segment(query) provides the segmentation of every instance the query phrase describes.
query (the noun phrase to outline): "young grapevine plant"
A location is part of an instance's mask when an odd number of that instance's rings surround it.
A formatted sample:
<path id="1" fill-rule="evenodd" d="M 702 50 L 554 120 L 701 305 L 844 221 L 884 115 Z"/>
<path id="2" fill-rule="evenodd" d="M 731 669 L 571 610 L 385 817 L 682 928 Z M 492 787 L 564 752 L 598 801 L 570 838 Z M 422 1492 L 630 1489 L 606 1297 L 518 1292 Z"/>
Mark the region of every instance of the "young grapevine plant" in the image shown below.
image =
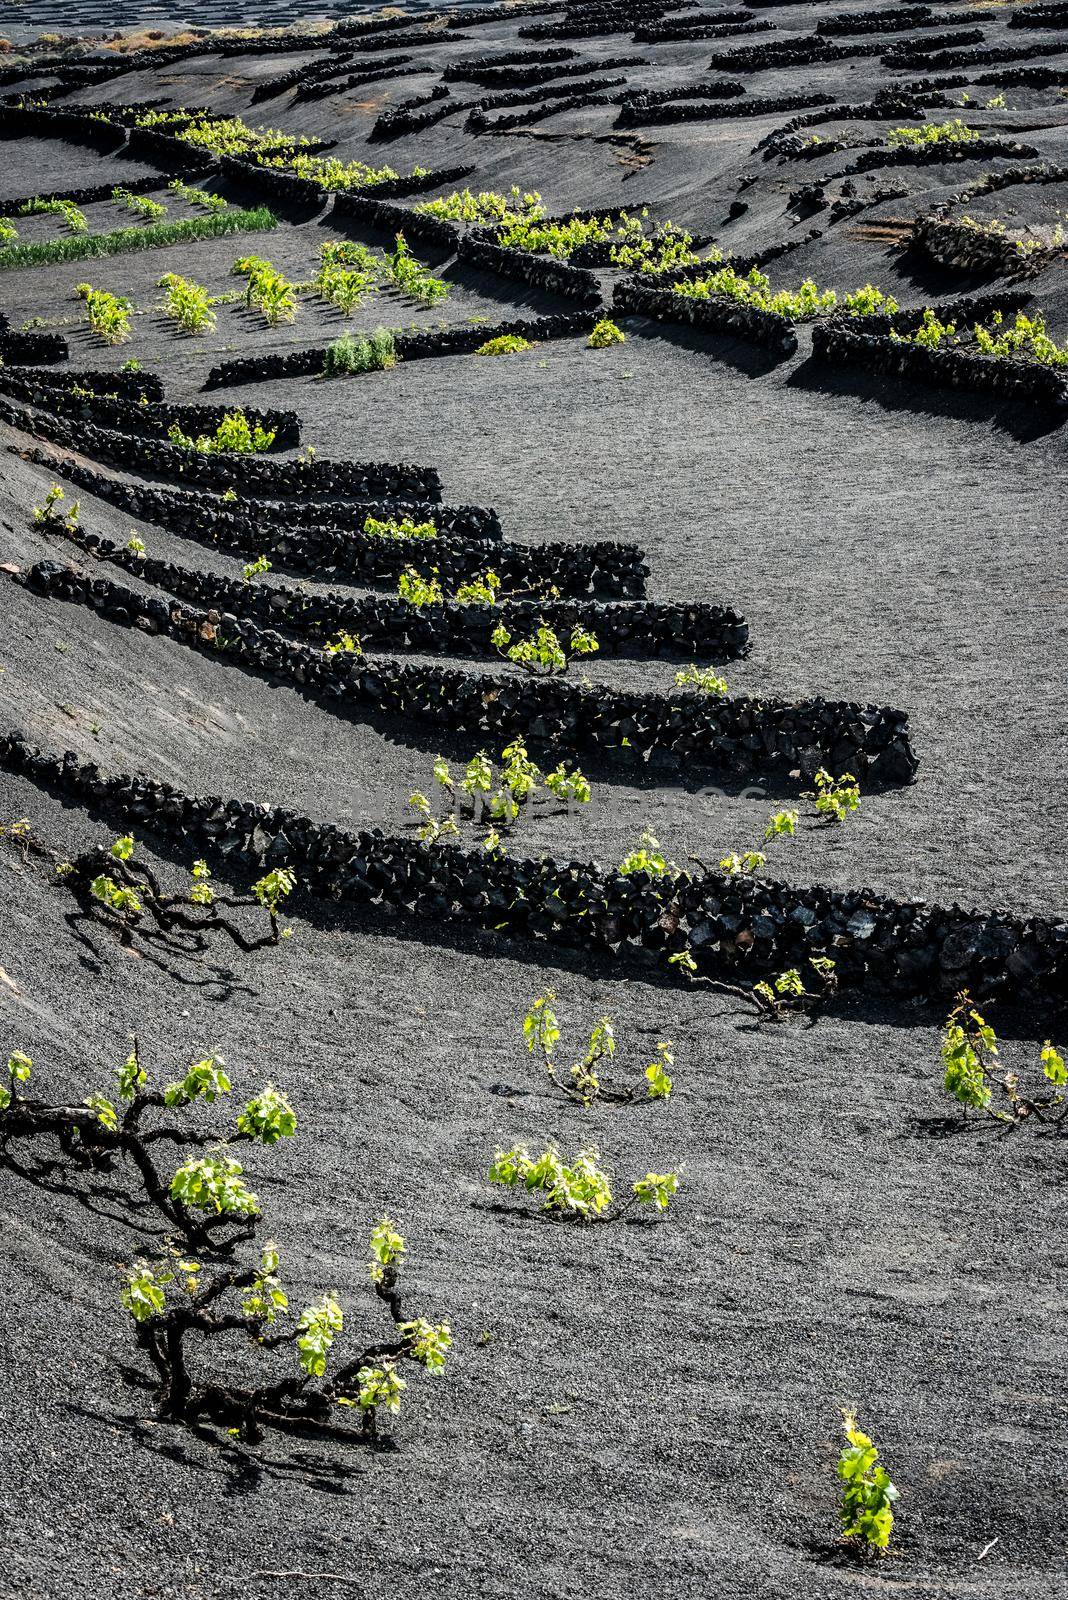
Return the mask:
<path id="1" fill-rule="evenodd" d="M 563 762 L 546 774 L 530 759 L 524 741 L 518 737 L 502 750 L 497 769 L 486 752 L 480 752 L 466 763 L 462 777 L 456 779 L 448 763 L 440 754 L 433 764 L 433 776 L 442 796 L 442 805 L 436 817 L 428 797 L 418 791 L 409 798 L 409 805 L 419 818 L 419 838 L 431 841 L 446 835 L 459 838 L 459 820 L 467 820 L 475 826 L 489 822 L 492 830 L 487 847 L 498 848 L 500 836 L 514 828 L 526 808 L 533 814 L 549 806 L 558 811 L 568 810 L 572 803 L 582 806 L 589 804 L 592 793 L 588 780 L 576 766 L 569 770 Z"/>
<path id="2" fill-rule="evenodd" d="M 219 931 L 247 954 L 290 938 L 292 929 L 279 926 L 280 903 L 295 889 L 296 874 L 289 868 L 274 868 L 252 884 L 248 896 L 222 896 L 213 888 L 211 870 L 204 859 L 193 862 L 188 889 L 166 894 L 151 867 L 136 858 L 134 836 L 124 834 L 109 847 L 96 847 L 69 861 L 57 862 L 56 872 L 77 903 L 79 919 L 98 921 L 113 929 L 125 946 L 133 944 L 136 936 L 161 939 L 175 949 L 175 935 L 193 934 L 195 950 L 203 948 L 206 936 Z M 243 910 L 257 906 L 266 910 L 270 931 L 251 939 L 225 912 Z"/>
<path id="3" fill-rule="evenodd" d="M 900 1496 L 885 1468 L 879 1464 L 879 1451 L 868 1436 L 859 1429 L 855 1413 L 843 1409 L 842 1416 L 846 1441 L 837 1463 L 837 1473 L 842 1485 L 841 1521 L 844 1540 L 857 1554 L 868 1559 L 884 1555 L 888 1549 L 894 1524 L 893 1506 Z"/>
<path id="4" fill-rule="evenodd" d="M 604 1016 L 592 1027 L 582 1058 L 572 1065 L 566 1077 L 558 1071 L 554 1057 L 561 1035 L 558 1018 L 553 1006 L 555 992 L 549 989 L 534 1001 L 523 1022 L 522 1033 L 528 1052 L 540 1055 L 549 1078 L 567 1097 L 588 1107 L 596 1100 L 621 1103 L 668 1099 L 674 1084 L 668 1070 L 675 1065 L 671 1040 L 658 1040 L 654 1059 L 645 1066 L 643 1079 L 633 1086 L 622 1086 L 603 1081 L 599 1070 L 601 1062 L 614 1060 L 616 1050 L 615 1031 L 610 1017 Z"/>
<path id="5" fill-rule="evenodd" d="M 1002 1068 L 997 1034 L 973 1003 L 968 991 L 959 993 L 946 1022 L 941 1045 L 944 1090 L 961 1105 L 964 1116 L 973 1110 L 1010 1129 L 1028 1118 L 1060 1128 L 1068 1116 L 1068 1064 L 1050 1040 L 1046 1040 L 1039 1054 L 1044 1078 L 1052 1091 L 1039 1096 L 1022 1092 L 1018 1074 Z M 1004 1101 L 1004 1106 L 993 1106 L 995 1088 Z"/>
<path id="6" fill-rule="evenodd" d="M 598 1166 L 599 1152 L 593 1147 L 582 1150 L 568 1162 L 551 1142 L 538 1156 L 532 1156 L 525 1144 L 518 1144 L 506 1151 L 498 1150 L 488 1172 L 488 1181 L 492 1184 L 544 1195 L 541 1210 L 554 1218 L 588 1223 L 617 1221 L 636 1206 L 650 1207 L 659 1212 L 665 1211 L 679 1186 L 679 1173 L 649 1173 L 633 1182 L 629 1195 L 624 1201 L 614 1203 L 610 1177 Z"/>

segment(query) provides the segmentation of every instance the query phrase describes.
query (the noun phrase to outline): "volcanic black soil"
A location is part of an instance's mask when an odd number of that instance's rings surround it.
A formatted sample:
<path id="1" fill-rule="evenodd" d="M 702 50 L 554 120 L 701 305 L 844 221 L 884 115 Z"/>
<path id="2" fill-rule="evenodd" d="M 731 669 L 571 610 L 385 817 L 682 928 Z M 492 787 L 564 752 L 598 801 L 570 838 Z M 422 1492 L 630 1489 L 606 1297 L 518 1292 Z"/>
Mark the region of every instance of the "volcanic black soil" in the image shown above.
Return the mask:
<path id="1" fill-rule="evenodd" d="M 4 1343 L 0 1397 L 0 1594 L 8 1600 L 330 1595 L 822 1600 L 863 1592 L 974 1600 L 1035 1600 L 1068 1592 L 1068 1263 L 1063 1242 L 1067 1143 L 1045 1129 L 963 1125 L 943 1092 L 939 1040 L 952 993 L 855 985 L 813 1018 L 758 1021 L 750 1003 L 631 954 L 560 948 L 295 891 L 288 943 L 247 955 L 220 941 L 190 956 L 72 919 L 62 877 L 8 834 L 0 838 L 0 1056 L 25 1050 L 41 1097 L 77 1101 L 109 1080 L 134 1032 L 160 1081 L 208 1050 L 225 1057 L 238 1097 L 270 1078 L 299 1111 L 297 1138 L 248 1159 L 295 1307 L 336 1288 L 355 1341 L 383 1333 L 366 1266 L 369 1228 L 387 1212 L 407 1238 L 406 1301 L 455 1333 L 444 1373 L 413 1372 L 386 1449 L 271 1433 L 263 1444 L 161 1422 L 117 1290 L 146 1238 L 79 1174 L 0 1161 Z M 749 620 L 751 653 L 718 665 L 734 694 L 857 701 L 908 712 L 916 782 L 873 789 L 841 827 L 816 826 L 795 773 L 601 765 L 563 747 L 594 783 L 588 808 L 524 820 L 506 847 L 524 856 L 618 864 L 648 826 L 680 867 L 755 845 L 773 808 L 800 804 L 803 821 L 767 869 L 787 881 L 1064 921 L 1066 878 L 1064 411 L 814 361 L 808 326 L 786 360 L 739 339 L 619 314 L 625 342 L 599 352 L 568 336 L 501 359 L 448 355 L 342 380 L 302 376 L 203 390 L 220 362 L 324 346 L 345 327 L 453 328 L 575 311 L 566 297 L 466 265 L 444 246 L 413 244 L 451 293 L 430 310 L 391 289 L 350 319 L 306 293 L 294 322 L 273 328 L 240 303 L 220 305 L 214 333 L 184 338 L 159 312 L 158 278 L 173 270 L 226 294 L 236 255 L 262 253 L 296 282 L 312 278 L 325 239 L 385 239 L 333 207 L 283 201 L 217 171 L 199 180 L 234 203 L 274 205 L 272 232 L 0 273 L 0 305 L 11 330 L 64 335 L 70 371 L 116 371 L 133 356 L 165 382 L 167 401 L 292 409 L 318 458 L 434 465 L 445 503 L 495 507 L 508 541 L 635 541 L 647 555 L 651 599 L 731 605 Z M 851 150 L 768 158 L 758 144 L 797 111 L 617 128 L 622 91 L 509 133 L 469 132 L 464 111 L 387 143 L 368 137 L 383 110 L 433 89 L 449 62 L 565 43 L 583 63 L 635 55 L 624 89 L 662 90 L 736 74 L 707 67 L 713 52 L 805 37 L 846 6 L 766 3 L 760 33 L 685 41 L 635 40 L 636 7 L 615 34 L 532 41 L 518 5 L 411 49 L 411 72 L 315 101 L 261 89 L 327 47 L 195 54 L 72 87 L 30 54 L 9 99 L 31 91 L 67 113 L 153 100 L 337 141 L 331 154 L 395 168 L 471 169 L 440 189 L 539 190 L 549 212 L 642 205 L 743 257 L 802 239 L 767 270 L 777 285 L 880 286 L 906 307 L 1025 286 L 1059 344 L 1068 339 L 1065 252 L 1028 277 L 966 277 L 904 249 L 911 222 L 989 171 L 1068 163 L 1068 110 L 1060 84 L 977 83 L 998 64 L 900 71 L 882 60 L 888 46 L 978 25 L 986 48 L 1034 47 L 1022 66 L 1059 65 L 1064 28 L 1007 26 L 1026 6 L 986 5 L 956 24 L 957 0 L 933 6 L 938 26 L 832 36 L 872 53 L 740 74 L 746 95 L 859 106 L 904 81 L 962 75 L 964 88 L 915 90 L 934 123 L 959 115 L 987 138 L 1027 142 L 1038 154 L 878 168 L 844 192 L 841 169 L 908 116 L 814 123 Z M 30 371 L 21 359 L 0 371 L 0 574 L 0 729 L 103 768 L 411 838 L 410 794 L 430 790 L 436 753 L 474 754 L 471 736 L 326 702 L 293 683 L 12 582 L 35 563 L 86 560 L 31 516 L 70 459 L 133 484 L 155 477 L 54 441 L 1 381 Z M 668 1213 L 595 1228 L 552 1221 L 485 1182 L 495 1148 L 554 1140 L 568 1153 L 592 1144 L 622 1187 L 651 1167 L 683 1179 Z M 523 1013 L 551 986 L 570 1047 L 605 1013 L 614 1019 L 624 1071 L 673 1040 L 676 1087 L 667 1103 L 583 1108 L 560 1097 L 521 1043 Z M 4 115 L 0 201 L 148 177 L 149 157 Z M 838 1543 L 840 1407 L 856 1407 L 901 1492 L 891 1554 L 864 1564 Z M 122 831 L 113 816 L 0 769 L 0 825 L 22 820 L 61 861 Z M 244 559 L 65 485 L 85 531 L 123 545 L 135 529 L 154 556 L 240 580 Z M 1042 1041 L 1068 1039 L 1057 999 L 1006 996 L 989 1004 L 1006 1065 L 1034 1081 Z M 968 214 L 1048 236 L 1068 215 L 1068 178 L 979 196 Z M 135 302 L 131 338 L 110 349 L 90 335 L 74 286 L 87 279 Z M 683 660 L 595 658 L 572 676 L 669 695 Z M 138 827 L 138 853 L 176 883 L 196 852 Z M 335 576 L 274 570 L 263 581 L 337 592 Z M 18 218 L 19 241 L 62 237 L 61 218 Z M 131 221 L 102 200 L 84 206 L 92 232 Z M 832 205 L 893 183 L 899 192 L 849 213 Z M 801 217 L 790 195 L 822 184 L 821 208 Z M 661 22 L 716 21 L 712 6 L 666 12 Z M 450 655 L 449 667 L 502 673 L 501 663 Z M 496 91 L 451 81 L 458 106 Z M 160 591 L 103 563 L 92 575 Z M 62 29 L 65 7 L 41 8 L 40 28 Z M 374 69 L 366 35 L 350 71 Z M 295 6 L 255 20 L 291 26 Z"/>

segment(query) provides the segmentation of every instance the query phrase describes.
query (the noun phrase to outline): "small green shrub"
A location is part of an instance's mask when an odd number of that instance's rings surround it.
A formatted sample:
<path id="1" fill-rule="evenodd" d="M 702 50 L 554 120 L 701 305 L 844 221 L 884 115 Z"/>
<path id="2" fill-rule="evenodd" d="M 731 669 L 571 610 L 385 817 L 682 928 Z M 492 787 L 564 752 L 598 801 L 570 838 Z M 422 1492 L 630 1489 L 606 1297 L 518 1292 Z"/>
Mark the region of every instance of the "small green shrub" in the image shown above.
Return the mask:
<path id="1" fill-rule="evenodd" d="M 647 827 L 643 832 L 636 848 L 625 856 L 617 869 L 620 875 L 629 876 L 640 872 L 645 873 L 654 878 L 673 877 L 679 876 L 679 870 L 674 862 L 667 860 L 663 853 L 659 842 Z"/>
<path id="2" fill-rule="evenodd" d="M 174 320 L 182 331 L 191 335 L 215 330 L 217 318 L 213 310 L 211 298 L 204 287 L 175 273 L 167 273 L 158 281 L 158 286 L 165 290 L 164 308 L 167 315 Z"/>
<path id="3" fill-rule="evenodd" d="M 591 787 L 578 767 L 568 770 L 562 762 L 552 771 L 545 773 L 530 759 L 523 739 L 517 737 L 501 751 L 499 775 L 485 750 L 468 760 L 462 777 L 457 783 L 447 761 L 439 755 L 433 764 L 433 776 L 446 801 L 437 818 L 426 796 L 416 791 L 408 802 L 419 818 L 419 838 L 430 841 L 446 835 L 459 837 L 458 820 L 465 814 L 473 824 L 492 822 L 493 830 L 487 847 L 498 848 L 501 834 L 514 827 L 525 807 L 535 809 L 553 800 L 559 809 L 567 809 L 572 802 L 584 806 L 591 801 Z"/>
<path id="4" fill-rule="evenodd" d="M 76 295 L 85 301 L 90 329 L 103 343 L 112 346 L 125 341 L 130 335 L 132 302 L 129 298 L 116 296 L 107 291 L 94 289 L 87 282 L 76 286 Z"/>
<path id="5" fill-rule="evenodd" d="M 814 776 L 815 790 L 806 794 L 805 798 L 813 799 L 815 812 L 829 823 L 841 823 L 849 813 L 860 809 L 860 786 L 852 773 L 845 773 L 836 779 L 821 767 Z"/>
<path id="6" fill-rule="evenodd" d="M 783 290 L 772 291 L 769 278 L 754 267 L 743 278 L 731 266 L 724 266 L 705 276 L 675 284 L 671 292 L 685 298 L 701 300 L 720 298 L 733 299 L 759 310 L 774 313 L 793 321 L 809 318 L 832 310 L 838 301 L 834 290 L 821 291 L 812 279 L 805 279 L 796 291 Z"/>
<path id="7" fill-rule="evenodd" d="M 613 1193 L 608 1175 L 598 1166 L 599 1152 L 593 1147 L 582 1150 L 569 1163 L 563 1159 L 554 1145 L 549 1143 L 539 1156 L 533 1157 L 525 1145 L 518 1144 L 506 1151 L 498 1150 L 487 1175 L 489 1183 L 543 1194 L 542 1210 L 554 1216 L 588 1223 L 617 1221 L 635 1205 L 650 1206 L 661 1212 L 667 1209 L 679 1185 L 678 1173 L 650 1173 L 633 1183 L 628 1200 L 612 1211 Z"/>
<path id="8" fill-rule="evenodd" d="M 265 430 L 258 420 L 250 424 L 243 410 L 237 409 L 232 412 L 226 413 L 213 435 L 201 435 L 193 438 L 183 433 L 178 423 L 173 423 L 168 430 L 168 438 L 177 446 L 200 454 L 231 453 L 249 454 L 265 452 L 270 449 L 276 436 L 275 430 Z"/>
<path id="9" fill-rule="evenodd" d="M 491 642 L 499 654 L 532 675 L 550 676 L 566 674 L 573 659 L 597 652 L 600 647 L 595 635 L 576 624 L 571 631 L 569 644 L 566 648 L 557 633 L 543 622 L 530 638 L 513 643 L 511 632 L 501 623 L 491 635 Z"/>
<path id="10" fill-rule="evenodd" d="M 114 203 L 150 222 L 158 222 L 167 215 L 167 206 L 146 196 L 132 194 L 129 190 L 121 186 L 115 186 L 112 190 L 112 199 Z"/>
<path id="11" fill-rule="evenodd" d="M 70 233 L 77 235 L 85 234 L 88 230 L 88 222 L 83 212 L 72 202 L 63 198 L 47 199 L 38 197 L 24 203 L 17 211 L 17 215 L 49 214 L 61 216 Z"/>
<path id="12" fill-rule="evenodd" d="M 231 273 L 246 276 L 245 304 L 258 309 L 269 326 L 276 326 L 282 322 L 293 322 L 297 312 L 295 285 L 278 272 L 269 261 L 259 257 L 245 257 L 234 263 Z"/>
<path id="13" fill-rule="evenodd" d="M 535 192 L 521 193 L 518 187 L 513 186 L 508 194 L 491 191 L 472 192 L 468 187 L 442 198 L 419 202 L 414 207 L 415 211 L 451 221 L 486 225 L 496 222 L 507 225 L 524 220 L 534 220 L 543 216 L 544 212 L 540 194 Z"/>
<path id="14" fill-rule="evenodd" d="M 846 312 L 852 317 L 862 317 L 874 315 L 891 315 L 897 312 L 899 308 L 895 299 L 871 284 L 867 284 L 845 296 L 843 304 Z"/>
<path id="15" fill-rule="evenodd" d="M 887 143 L 890 148 L 923 148 L 941 145 L 960 145 L 978 141 L 981 136 L 979 132 L 965 125 L 959 117 L 940 124 L 926 123 L 919 127 L 905 126 L 891 130 L 887 137 Z"/>
<path id="16" fill-rule="evenodd" d="M 436 567 L 427 578 L 420 574 L 414 567 L 406 566 L 398 581 L 398 597 L 418 609 L 424 608 L 443 603 L 443 594 Z"/>
<path id="17" fill-rule="evenodd" d="M 14 223 L 6 217 L 0 217 L 0 246 L 5 246 L 15 242 L 18 237 L 18 230 Z"/>
<path id="18" fill-rule="evenodd" d="M 407 517 L 379 519 L 368 513 L 363 524 L 363 532 L 367 537 L 395 541 L 422 540 L 436 538 L 438 531 L 434 521 L 418 523 Z"/>
<path id="19" fill-rule="evenodd" d="M 622 344 L 625 340 L 625 336 L 615 323 L 608 319 L 602 319 L 593 328 L 586 341 L 587 347 L 593 349 L 603 349 L 615 344 Z"/>
<path id="20" fill-rule="evenodd" d="M 168 183 L 168 189 L 180 200 L 195 207 L 217 213 L 228 209 L 228 202 L 221 196 L 188 185 L 178 178 Z"/>
<path id="21" fill-rule="evenodd" d="M 728 688 L 727 681 L 712 668 L 700 668 L 695 663 L 676 673 L 675 686 L 695 689 L 715 698 L 726 695 Z"/>
<path id="22" fill-rule="evenodd" d="M 481 356 L 498 356 L 522 352 L 534 348 L 534 342 L 517 335 L 501 335 L 487 341 L 475 350 L 475 354 Z"/>
<path id="23" fill-rule="evenodd" d="M 667 1070 L 674 1065 L 671 1040 L 657 1042 L 655 1058 L 644 1068 L 644 1079 L 635 1086 L 625 1088 L 602 1082 L 599 1069 L 601 1061 L 614 1059 L 616 1051 L 615 1031 L 610 1017 L 602 1017 L 591 1030 L 582 1059 L 572 1065 L 566 1078 L 559 1076 L 553 1057 L 561 1035 L 559 1022 L 552 1004 L 557 996 L 551 988 L 534 1001 L 523 1022 L 523 1038 L 529 1053 L 539 1052 L 549 1078 L 569 1097 L 588 1107 L 596 1099 L 629 1103 L 641 1098 L 648 1100 L 668 1099 L 674 1084 Z"/>
<path id="24" fill-rule="evenodd" d="M 884 1467 L 878 1465 L 879 1453 L 871 1439 L 858 1428 L 855 1413 L 843 1409 L 843 1425 L 847 1443 L 841 1452 L 837 1466 L 837 1474 L 843 1486 L 841 1513 L 843 1537 L 863 1557 L 881 1556 L 888 1550 L 894 1523 L 893 1505 L 900 1496 Z"/>
<path id="25" fill-rule="evenodd" d="M 448 285 L 442 280 L 434 277 L 411 253 L 402 232 L 395 235 L 395 250 L 384 257 L 391 278 L 406 293 L 427 306 L 448 297 Z"/>
<path id="26" fill-rule="evenodd" d="M 347 331 L 329 344 L 324 353 L 323 376 L 328 378 L 371 371 L 389 370 L 396 366 L 398 359 L 394 332 L 385 328 L 379 328 L 367 335 L 357 335 Z"/>
<path id="27" fill-rule="evenodd" d="M 974 329 L 975 340 L 982 354 L 1001 359 L 1013 359 L 1019 357 L 1042 365 L 1068 369 L 1068 345 L 1058 346 L 1047 332 L 1044 319 L 1039 313 L 1030 319 L 1022 312 L 1017 313 L 1014 326 L 1003 331 L 1003 313 L 995 312 L 991 318 L 992 332 L 978 325 Z"/>

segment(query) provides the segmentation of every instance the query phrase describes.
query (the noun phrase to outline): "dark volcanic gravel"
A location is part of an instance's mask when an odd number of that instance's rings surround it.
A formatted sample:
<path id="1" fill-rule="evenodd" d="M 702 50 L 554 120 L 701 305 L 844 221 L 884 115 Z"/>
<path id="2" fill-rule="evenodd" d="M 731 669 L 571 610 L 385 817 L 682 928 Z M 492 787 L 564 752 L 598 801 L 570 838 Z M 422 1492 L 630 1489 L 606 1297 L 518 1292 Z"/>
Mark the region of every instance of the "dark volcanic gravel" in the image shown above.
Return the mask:
<path id="1" fill-rule="evenodd" d="M 852 993 L 816 1021 L 760 1026 L 732 996 L 674 987 L 633 961 L 559 953 L 295 896 L 291 942 L 250 956 L 217 942 L 196 959 L 72 923 L 63 883 L 0 836 L 0 1054 L 25 1049 L 41 1097 L 77 1100 L 108 1085 L 134 1030 L 160 1083 L 208 1049 L 225 1056 L 239 1100 L 271 1078 L 299 1110 L 298 1138 L 246 1160 L 296 1308 L 336 1287 L 354 1350 L 389 1331 L 365 1277 L 369 1228 L 387 1211 L 408 1239 L 407 1306 L 453 1325 L 456 1342 L 443 1375 L 412 1370 L 389 1451 L 273 1435 L 261 1447 L 158 1423 L 118 1297 L 119 1267 L 148 1246 L 105 1193 L 57 1168 L 32 1182 L 0 1161 L 0 1286 L 7 1331 L 0 1371 L 0 1600 L 384 1597 L 831 1600 L 868 1591 L 937 1600 L 1052 1600 L 1065 1586 L 1068 1260 L 1062 1242 L 1066 1141 L 1025 1126 L 1008 1137 L 947 1124 L 938 1044 L 947 1003 Z M 295 278 L 310 277 L 323 238 L 364 237 L 330 210 L 282 215 L 274 233 L 0 275 L 0 310 L 69 337 L 72 369 L 116 369 L 132 355 L 165 380 L 168 399 L 295 409 L 319 456 L 435 465 L 448 503 L 496 506 L 509 540 L 635 540 L 649 553 L 651 597 L 733 604 L 750 621 L 753 653 L 722 668 L 734 693 L 853 699 L 906 709 L 920 766 L 915 785 L 871 795 L 840 830 L 803 825 L 771 858 L 780 877 L 1060 918 L 1066 904 L 1064 430 L 1055 414 L 815 364 L 808 330 L 785 363 L 743 343 L 627 317 L 625 345 L 595 353 L 574 337 L 501 360 L 448 356 L 344 381 L 299 378 L 201 394 L 207 371 L 221 361 L 323 345 L 346 324 L 311 296 L 280 330 L 231 305 L 203 340 L 176 335 L 156 310 L 158 276 L 177 269 L 224 293 L 234 257 L 255 250 Z M 707 78 L 711 52 L 761 39 L 633 44 L 631 35 L 523 42 L 508 20 L 414 51 L 413 74 L 320 101 L 250 100 L 254 85 L 322 52 L 200 55 L 74 92 L 58 106 L 160 98 L 338 140 L 338 153 L 396 167 L 473 165 L 473 188 L 540 188 L 550 210 L 643 203 L 743 254 L 821 231 L 769 269 L 776 286 L 878 284 L 908 306 L 992 288 L 901 254 L 907 223 L 1004 159 L 879 171 L 853 180 L 861 197 L 893 180 L 902 192 L 852 217 L 790 215 L 788 195 L 818 181 L 836 198 L 855 150 L 778 162 L 754 148 L 791 113 L 615 130 L 616 105 L 565 111 L 511 135 L 469 135 L 460 116 L 389 144 L 366 139 L 380 110 L 431 89 L 448 61 L 564 42 L 589 62 L 640 53 L 627 87 L 662 89 Z M 423 724 L 371 727 L 232 663 L 34 596 L 1 573 L 0 729 L 195 792 L 262 800 L 347 826 L 406 830 L 412 790 L 429 790 L 438 737 Z M 515 853 L 618 863 L 647 824 L 679 864 L 758 844 L 769 810 L 796 802 L 799 784 L 593 771 L 594 801 L 580 816 L 531 818 L 508 843 Z M 648 1168 L 683 1172 L 668 1215 L 604 1229 L 554 1225 L 484 1182 L 496 1146 L 555 1139 L 568 1152 L 593 1144 L 622 1189 Z M 583 1109 L 556 1095 L 520 1042 L 522 1014 L 546 986 L 555 988 L 569 1051 L 606 1012 L 617 1024 L 619 1075 L 640 1074 L 658 1039 L 674 1040 L 676 1091 L 665 1105 Z M 892 1556 L 867 1569 L 836 1546 L 839 1406 L 856 1406 L 901 1491 Z M 390 294 L 366 303 L 350 326 L 462 326 L 574 309 L 566 300 L 417 248 L 452 288 L 432 311 Z M 978 86 L 930 106 L 1063 163 L 1068 110 L 1056 88 Z M 0 563 L 75 559 L 74 547 L 27 524 L 54 478 L 18 454 L 43 441 L 0 425 Z M 149 166 L 36 134 L 3 139 L 7 196 L 131 180 Z M 878 50 L 843 61 L 744 74 L 747 95 L 828 94 L 853 105 L 911 76 L 881 65 Z M 0 772 L 0 825 L 24 818 L 61 858 L 114 836 L 106 821 Z M 1052 225 L 1068 205 L 1066 184 L 1020 185 L 969 202 L 968 214 L 1017 228 Z M 1033 1086 L 1047 1034 L 1065 1046 L 1064 1017 L 991 1007 L 1006 1064 Z M 137 302 L 132 340 L 111 350 L 90 338 L 73 285 L 87 279 Z M 152 554 L 236 577 L 242 561 L 149 524 L 136 524 Z M 590 680 L 668 692 L 678 663 L 593 660 Z M 1026 282 L 1059 343 L 1068 337 L 1064 255 Z M 782 41 L 847 8 L 814 4 L 761 8 Z M 83 494 L 82 528 L 125 543 L 132 519 Z M 815 131 L 873 143 L 908 117 L 821 122 Z M 987 46 L 1043 42 L 991 6 L 981 22 Z M 138 848 L 170 884 L 190 860 L 144 836 Z M 20 220 L 21 239 L 58 236 L 59 218 Z M 94 229 L 130 220 L 104 202 L 88 208 Z M 159 11 L 115 14 L 115 24 L 161 21 Z"/>

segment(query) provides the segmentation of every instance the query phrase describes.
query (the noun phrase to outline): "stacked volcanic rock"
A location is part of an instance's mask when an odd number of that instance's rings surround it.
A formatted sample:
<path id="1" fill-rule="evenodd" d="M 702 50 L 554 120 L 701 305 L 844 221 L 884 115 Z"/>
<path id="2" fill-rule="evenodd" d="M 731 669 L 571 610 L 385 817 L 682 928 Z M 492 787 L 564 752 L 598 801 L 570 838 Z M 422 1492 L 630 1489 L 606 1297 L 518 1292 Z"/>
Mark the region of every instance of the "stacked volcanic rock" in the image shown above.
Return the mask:
<path id="1" fill-rule="evenodd" d="M 741 773 L 798 769 L 809 778 L 821 767 L 853 773 L 867 784 L 910 782 L 918 765 L 909 741 L 907 715 L 893 708 L 814 698 L 796 703 L 772 698 L 724 697 L 681 691 L 668 696 L 541 678 L 498 678 L 441 667 L 381 659 L 371 663 L 354 652 L 329 653 L 292 643 L 246 619 L 204 611 L 131 589 L 54 562 L 39 562 L 17 580 L 41 597 L 83 604 L 115 623 L 169 636 L 200 651 L 291 681 L 319 700 L 366 708 L 373 714 L 415 719 L 478 740 L 505 740 L 518 734 L 556 748 L 591 751 L 626 765 L 649 764 L 679 770 L 709 768 Z"/>
<path id="2" fill-rule="evenodd" d="M 144 775 L 105 775 L 96 764 L 42 752 L 14 732 L 0 739 L 0 765 L 126 829 L 149 830 L 182 854 L 204 854 L 222 873 L 255 875 L 274 866 L 294 869 L 300 893 L 366 907 L 381 907 L 426 923 L 545 941 L 554 946 L 640 957 L 685 981 L 666 958 L 690 950 L 700 975 L 725 976 L 744 984 L 766 973 L 804 966 L 812 956 L 832 959 L 840 981 L 889 992 L 945 998 L 967 988 L 977 1000 L 992 996 L 1050 1006 L 1068 999 L 1068 924 L 1061 920 L 894 900 L 866 888 L 841 891 L 818 885 L 802 887 L 715 872 L 657 878 L 576 861 L 536 860 L 386 835 L 378 828 L 353 834 L 280 807 L 212 796 L 194 797 Z"/>

